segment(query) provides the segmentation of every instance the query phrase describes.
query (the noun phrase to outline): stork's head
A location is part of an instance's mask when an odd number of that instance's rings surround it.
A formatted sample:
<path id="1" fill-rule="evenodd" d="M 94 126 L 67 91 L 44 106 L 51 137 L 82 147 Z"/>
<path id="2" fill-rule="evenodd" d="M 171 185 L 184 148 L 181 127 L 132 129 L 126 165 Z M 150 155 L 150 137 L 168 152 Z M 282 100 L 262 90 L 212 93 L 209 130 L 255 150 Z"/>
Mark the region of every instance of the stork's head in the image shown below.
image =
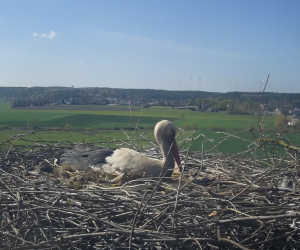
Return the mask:
<path id="1" fill-rule="evenodd" d="M 172 147 L 171 149 L 174 156 L 176 162 L 179 167 L 180 167 L 181 163 L 175 138 L 176 133 L 176 129 L 174 125 L 174 124 L 167 120 L 163 120 L 159 122 L 158 122 L 155 127 L 154 132 L 155 137 L 158 143 L 162 149 L 163 150 L 162 144 L 167 143 L 170 149 L 171 145 Z"/>

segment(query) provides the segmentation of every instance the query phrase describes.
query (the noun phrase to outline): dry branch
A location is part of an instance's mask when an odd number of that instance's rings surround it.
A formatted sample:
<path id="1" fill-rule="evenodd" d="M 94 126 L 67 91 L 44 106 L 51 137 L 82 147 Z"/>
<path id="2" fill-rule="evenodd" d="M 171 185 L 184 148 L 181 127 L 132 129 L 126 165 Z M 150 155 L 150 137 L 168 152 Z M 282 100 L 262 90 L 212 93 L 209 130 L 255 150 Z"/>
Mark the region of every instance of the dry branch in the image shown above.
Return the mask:
<path id="1" fill-rule="evenodd" d="M 235 156 L 227 157 L 221 154 L 213 154 L 209 152 L 192 152 L 183 149 L 180 156 L 186 156 L 183 176 L 167 180 L 160 178 L 148 178 L 128 179 L 126 183 L 112 185 L 103 179 L 107 178 L 99 171 L 93 171 L 82 173 L 66 167 L 60 167 L 59 159 L 66 149 L 72 148 L 73 144 L 49 143 L 23 147 L 17 146 L 13 142 L 24 137 L 20 135 L 5 142 L 8 147 L 0 149 L 0 249 L 156 249 L 264 249 L 274 249 L 274 243 L 278 249 L 300 249 L 300 219 L 299 160 L 298 151 L 291 145 L 285 147 L 275 144 L 280 151 L 274 151 L 274 141 L 263 136 L 250 144 L 255 147 L 263 147 L 270 157 L 240 158 L 245 152 Z M 160 158 L 159 149 L 138 148 L 150 157 Z M 128 145 L 135 145 L 137 141 L 129 141 Z M 190 142 L 196 139 L 191 136 Z"/>

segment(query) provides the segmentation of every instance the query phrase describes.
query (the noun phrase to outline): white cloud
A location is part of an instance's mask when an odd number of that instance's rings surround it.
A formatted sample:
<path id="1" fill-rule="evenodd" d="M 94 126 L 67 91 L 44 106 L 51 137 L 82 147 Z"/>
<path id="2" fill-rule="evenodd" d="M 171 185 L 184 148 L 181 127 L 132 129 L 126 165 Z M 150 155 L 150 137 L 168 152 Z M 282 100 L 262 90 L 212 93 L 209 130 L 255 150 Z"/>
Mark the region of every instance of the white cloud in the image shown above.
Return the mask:
<path id="1" fill-rule="evenodd" d="M 47 33 L 37 34 L 39 33 L 33 33 L 33 37 L 37 37 L 46 38 L 50 39 L 53 38 L 59 34 L 54 31 L 50 31 L 47 35 Z"/>
<path id="2" fill-rule="evenodd" d="M 84 62 L 82 61 L 78 61 L 78 64 L 82 64 Z"/>

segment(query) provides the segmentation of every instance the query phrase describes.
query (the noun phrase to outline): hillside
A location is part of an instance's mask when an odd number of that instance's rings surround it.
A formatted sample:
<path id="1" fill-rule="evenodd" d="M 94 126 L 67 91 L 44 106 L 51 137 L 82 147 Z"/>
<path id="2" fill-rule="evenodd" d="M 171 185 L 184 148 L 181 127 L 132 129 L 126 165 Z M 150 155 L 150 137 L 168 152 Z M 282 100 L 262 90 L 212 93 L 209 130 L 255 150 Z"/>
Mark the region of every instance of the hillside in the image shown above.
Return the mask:
<path id="1" fill-rule="evenodd" d="M 225 93 L 198 91 L 175 91 L 146 89 L 126 89 L 104 88 L 79 88 L 57 87 L 33 87 L 29 88 L 25 87 L 0 87 L 0 101 L 13 101 L 19 99 L 23 100 L 28 99 L 46 100 L 50 102 L 73 98 L 89 100 L 91 101 L 96 99 L 117 98 L 124 100 L 139 100 L 142 102 L 148 102 L 152 100 L 179 101 L 191 100 L 201 98 L 218 98 L 236 100 L 243 102 L 250 101 L 257 102 L 260 100 L 261 92 L 229 92 Z M 267 103 L 271 101 L 283 105 L 297 106 L 300 102 L 300 94 L 290 93 L 278 93 L 266 92 L 264 95 L 264 102 Z"/>

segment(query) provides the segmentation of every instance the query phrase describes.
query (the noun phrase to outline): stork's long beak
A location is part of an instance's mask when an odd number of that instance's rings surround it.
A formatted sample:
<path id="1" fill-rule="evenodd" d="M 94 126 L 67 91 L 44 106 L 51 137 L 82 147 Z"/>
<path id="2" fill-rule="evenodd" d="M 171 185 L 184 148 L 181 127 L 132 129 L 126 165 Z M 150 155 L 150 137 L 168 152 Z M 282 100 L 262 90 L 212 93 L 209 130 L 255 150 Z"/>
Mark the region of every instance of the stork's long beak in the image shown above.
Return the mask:
<path id="1" fill-rule="evenodd" d="M 182 171 L 181 164 L 181 162 L 179 154 L 177 145 L 175 139 L 174 139 L 171 150 L 172 150 L 172 152 L 174 156 L 176 162 L 180 170 L 181 171 Z"/>

